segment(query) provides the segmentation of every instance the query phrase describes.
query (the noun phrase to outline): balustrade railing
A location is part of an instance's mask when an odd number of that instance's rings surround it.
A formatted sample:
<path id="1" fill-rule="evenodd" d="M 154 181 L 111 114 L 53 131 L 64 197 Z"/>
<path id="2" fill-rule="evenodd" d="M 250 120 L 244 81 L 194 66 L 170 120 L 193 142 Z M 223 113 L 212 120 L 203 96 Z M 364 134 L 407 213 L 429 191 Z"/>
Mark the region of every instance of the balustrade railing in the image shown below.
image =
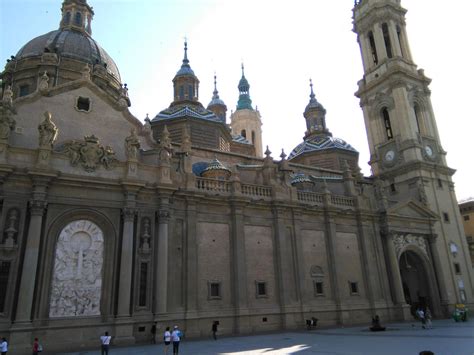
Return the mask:
<path id="1" fill-rule="evenodd" d="M 223 180 L 213 179 L 198 177 L 196 179 L 196 188 L 200 190 L 212 191 L 219 192 L 223 192 L 227 193 L 231 191 L 231 183 L 227 181 Z"/>
<path id="2" fill-rule="evenodd" d="M 245 195 L 263 197 L 271 197 L 272 195 L 272 188 L 267 186 L 257 185 L 246 184 L 242 184 L 241 187 L 242 194 Z"/>

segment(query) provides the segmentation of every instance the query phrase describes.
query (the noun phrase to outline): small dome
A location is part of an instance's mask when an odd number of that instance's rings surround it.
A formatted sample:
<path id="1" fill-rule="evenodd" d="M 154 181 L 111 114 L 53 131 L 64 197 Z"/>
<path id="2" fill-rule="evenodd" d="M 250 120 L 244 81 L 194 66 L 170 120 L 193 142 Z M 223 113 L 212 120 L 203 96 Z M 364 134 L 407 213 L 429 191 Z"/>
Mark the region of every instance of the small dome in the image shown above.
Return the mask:
<path id="1" fill-rule="evenodd" d="M 322 136 L 320 135 L 310 137 L 310 138 L 299 144 L 289 155 L 288 159 L 292 159 L 302 154 L 312 152 L 332 149 L 336 149 L 348 151 L 355 153 L 358 153 L 350 144 L 345 141 L 341 139 L 326 135 Z"/>
<path id="2" fill-rule="evenodd" d="M 29 57 L 40 56 L 47 52 L 55 53 L 61 56 L 85 62 L 92 65 L 99 64 L 104 65 L 109 73 L 120 83 L 121 80 L 119 71 L 114 61 L 100 45 L 86 33 L 69 29 L 58 29 L 32 39 L 20 49 L 15 58 L 19 60 Z"/>

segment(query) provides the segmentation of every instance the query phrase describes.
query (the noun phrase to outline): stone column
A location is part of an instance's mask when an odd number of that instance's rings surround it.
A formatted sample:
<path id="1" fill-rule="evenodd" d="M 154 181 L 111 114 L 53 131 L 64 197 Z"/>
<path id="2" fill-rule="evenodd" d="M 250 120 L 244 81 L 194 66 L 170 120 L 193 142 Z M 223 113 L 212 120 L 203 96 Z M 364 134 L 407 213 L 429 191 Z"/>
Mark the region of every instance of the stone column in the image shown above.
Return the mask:
<path id="1" fill-rule="evenodd" d="M 401 45 L 397 32 L 397 27 L 394 21 L 390 20 L 388 23 L 389 31 L 389 35 L 392 47 L 393 56 L 395 57 L 398 56 L 402 57 Z"/>
<path id="2" fill-rule="evenodd" d="M 244 216 L 243 205 L 235 200 L 231 205 L 232 225 L 231 237 L 232 253 L 232 273 L 233 277 L 232 288 L 234 301 L 234 305 L 236 314 L 234 327 L 236 333 L 249 333 L 250 327 L 247 293 L 247 277 L 246 260 L 245 241 Z"/>
<path id="3" fill-rule="evenodd" d="M 429 250 L 430 250 L 433 262 L 433 266 L 438 287 L 439 291 L 439 295 L 441 299 L 441 306 L 443 309 L 442 311 L 446 313 L 449 302 L 449 299 L 446 288 L 446 285 L 443 274 L 441 260 L 438 249 L 436 244 L 437 236 L 433 234 L 431 238 L 428 239 L 429 243 Z"/>
<path id="4" fill-rule="evenodd" d="M 369 259 L 368 245 L 368 241 L 367 241 L 369 233 L 364 223 L 360 210 L 357 214 L 358 230 L 358 242 L 360 246 L 361 254 L 362 268 L 369 302 L 373 310 L 375 307 L 374 284 L 375 278 L 371 275 L 377 271 L 370 267 Z"/>
<path id="5" fill-rule="evenodd" d="M 397 305 L 402 305 L 406 304 L 403 288 L 401 276 L 399 266 L 398 259 L 394 244 L 393 237 L 394 237 L 392 233 L 388 233 L 385 237 L 386 244 L 390 268 L 391 282 L 393 294 L 394 302 Z"/>
<path id="6" fill-rule="evenodd" d="M 384 41 L 382 29 L 381 24 L 378 23 L 374 25 L 373 32 L 376 49 L 378 57 L 379 63 L 383 61 L 383 60 L 387 58 L 387 51 L 385 45 L 385 41 Z"/>
<path id="7" fill-rule="evenodd" d="M 187 199 L 186 216 L 186 234 L 185 238 L 186 242 L 185 247 L 185 280 L 185 298 L 186 320 L 186 331 L 188 335 L 200 336 L 199 322 L 197 313 L 198 303 L 198 285 L 197 264 L 198 262 L 196 234 L 197 212 L 196 202 L 191 198 Z"/>
<path id="8" fill-rule="evenodd" d="M 170 213 L 168 208 L 161 208 L 158 213 L 158 253 L 157 268 L 155 275 L 156 280 L 155 285 L 155 312 L 162 314 L 167 312 L 168 277 L 169 270 L 168 269 L 168 252 L 169 230 L 169 223 Z"/>
<path id="9" fill-rule="evenodd" d="M 118 309 L 117 313 L 118 317 L 130 317 L 131 287 L 133 263 L 133 245 L 134 223 L 136 209 L 129 207 L 122 208 L 123 222 L 123 232 L 120 265 L 120 275 L 118 299 Z"/>
<path id="10" fill-rule="evenodd" d="M 44 200 L 32 200 L 30 203 L 30 220 L 23 263 L 20 287 L 18 297 L 17 309 L 15 323 L 27 323 L 31 321 L 32 308 L 38 263 L 40 242 L 41 238 L 43 215 L 46 208 L 47 204 Z"/>

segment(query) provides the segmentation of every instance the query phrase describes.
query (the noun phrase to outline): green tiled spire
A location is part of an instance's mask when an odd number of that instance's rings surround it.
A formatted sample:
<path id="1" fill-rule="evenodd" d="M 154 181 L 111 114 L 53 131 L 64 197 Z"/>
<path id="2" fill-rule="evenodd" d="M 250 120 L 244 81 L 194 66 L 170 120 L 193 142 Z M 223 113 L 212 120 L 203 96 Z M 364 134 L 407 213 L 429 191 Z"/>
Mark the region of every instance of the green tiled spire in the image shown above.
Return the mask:
<path id="1" fill-rule="evenodd" d="M 240 81 L 238 86 L 239 92 L 239 99 L 237 105 L 237 110 L 246 109 L 248 109 L 253 110 L 252 105 L 252 100 L 250 99 L 249 90 L 250 85 L 245 77 L 244 72 L 244 66 L 242 63 L 242 77 Z"/>

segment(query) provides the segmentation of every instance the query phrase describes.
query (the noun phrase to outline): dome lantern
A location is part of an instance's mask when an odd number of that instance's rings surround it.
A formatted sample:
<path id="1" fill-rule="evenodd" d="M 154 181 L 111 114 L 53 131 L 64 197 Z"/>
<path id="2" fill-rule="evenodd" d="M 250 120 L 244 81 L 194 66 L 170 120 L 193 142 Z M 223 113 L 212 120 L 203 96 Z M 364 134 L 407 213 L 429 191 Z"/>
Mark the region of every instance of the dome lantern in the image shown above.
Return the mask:
<path id="1" fill-rule="evenodd" d="M 92 34 L 91 26 L 91 22 L 94 14 L 92 7 L 88 5 L 86 0 L 64 0 L 61 10 L 62 12 L 62 18 L 60 24 L 60 29 L 71 29 L 79 31 L 84 32 L 90 35 Z"/>

